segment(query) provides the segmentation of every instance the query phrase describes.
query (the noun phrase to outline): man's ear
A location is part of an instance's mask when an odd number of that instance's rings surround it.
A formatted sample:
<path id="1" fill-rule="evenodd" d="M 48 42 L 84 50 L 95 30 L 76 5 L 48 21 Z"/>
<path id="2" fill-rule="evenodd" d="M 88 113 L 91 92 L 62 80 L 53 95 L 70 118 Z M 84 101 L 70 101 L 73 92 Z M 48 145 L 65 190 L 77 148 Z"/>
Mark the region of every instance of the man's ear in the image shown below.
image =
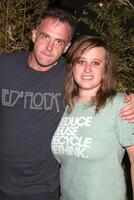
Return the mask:
<path id="1" fill-rule="evenodd" d="M 33 44 L 35 41 L 37 36 L 36 35 L 36 31 L 37 33 L 36 29 L 33 29 L 32 32 L 32 40 Z"/>
<path id="2" fill-rule="evenodd" d="M 64 53 L 68 50 L 71 45 L 71 42 L 69 42 L 65 47 L 63 53 Z"/>

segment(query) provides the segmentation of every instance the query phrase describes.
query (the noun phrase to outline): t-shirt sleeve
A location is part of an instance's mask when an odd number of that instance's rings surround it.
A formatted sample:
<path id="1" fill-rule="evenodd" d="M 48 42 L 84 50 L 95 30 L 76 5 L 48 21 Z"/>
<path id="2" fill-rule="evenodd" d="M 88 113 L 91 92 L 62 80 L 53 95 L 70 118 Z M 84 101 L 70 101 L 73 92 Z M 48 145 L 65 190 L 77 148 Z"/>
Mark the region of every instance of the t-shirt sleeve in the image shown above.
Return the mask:
<path id="1" fill-rule="evenodd" d="M 134 145 L 134 123 L 130 123 L 125 120 L 122 120 L 119 115 L 119 112 L 122 107 L 127 106 L 127 104 L 123 102 L 124 100 L 125 95 L 121 95 L 120 97 L 119 95 L 117 108 L 116 119 L 116 130 L 117 136 L 119 140 L 119 143 L 124 147 L 130 146 Z"/>

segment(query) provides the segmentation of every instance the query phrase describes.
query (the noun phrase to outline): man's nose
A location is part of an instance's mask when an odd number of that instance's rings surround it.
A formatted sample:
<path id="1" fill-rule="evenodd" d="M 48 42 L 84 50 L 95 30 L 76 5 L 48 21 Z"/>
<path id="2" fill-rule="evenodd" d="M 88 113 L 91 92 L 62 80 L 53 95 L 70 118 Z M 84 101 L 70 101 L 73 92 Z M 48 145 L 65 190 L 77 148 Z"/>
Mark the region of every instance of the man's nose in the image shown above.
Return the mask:
<path id="1" fill-rule="evenodd" d="M 49 41 L 47 45 L 47 50 L 51 51 L 53 48 L 54 42 L 53 41 Z"/>

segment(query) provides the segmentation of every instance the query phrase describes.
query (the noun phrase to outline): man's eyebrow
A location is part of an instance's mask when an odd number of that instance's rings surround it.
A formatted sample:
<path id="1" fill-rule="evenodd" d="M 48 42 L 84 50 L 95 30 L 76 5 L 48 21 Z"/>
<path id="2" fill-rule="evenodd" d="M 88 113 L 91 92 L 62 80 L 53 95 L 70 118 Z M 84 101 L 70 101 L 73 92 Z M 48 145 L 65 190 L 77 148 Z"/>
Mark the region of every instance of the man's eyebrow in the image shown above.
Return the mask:
<path id="1" fill-rule="evenodd" d="M 58 40 L 64 43 L 65 44 L 69 42 L 65 40 L 60 38 L 56 38 L 53 40 Z M 42 32 L 40 32 L 39 35 L 45 35 L 49 37 L 50 39 L 51 37 L 48 33 Z"/>
<path id="2" fill-rule="evenodd" d="M 50 37 L 49 34 L 42 32 L 40 32 L 39 35 L 46 35 Z"/>

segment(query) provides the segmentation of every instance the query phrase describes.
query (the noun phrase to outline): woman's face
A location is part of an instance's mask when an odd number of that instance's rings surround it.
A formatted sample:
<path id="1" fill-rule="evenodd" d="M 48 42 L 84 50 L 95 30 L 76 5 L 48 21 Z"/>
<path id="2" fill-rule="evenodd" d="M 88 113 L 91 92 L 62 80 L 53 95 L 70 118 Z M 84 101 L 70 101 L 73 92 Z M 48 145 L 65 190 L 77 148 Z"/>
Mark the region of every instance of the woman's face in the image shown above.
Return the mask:
<path id="1" fill-rule="evenodd" d="M 105 57 L 106 53 L 104 48 L 102 47 L 93 47 L 93 48 L 85 50 L 76 64 L 73 69 L 73 73 L 75 82 L 78 84 L 79 88 L 79 94 L 84 94 L 89 96 L 95 96 L 101 84 L 102 79 L 104 75 L 105 67 Z"/>

